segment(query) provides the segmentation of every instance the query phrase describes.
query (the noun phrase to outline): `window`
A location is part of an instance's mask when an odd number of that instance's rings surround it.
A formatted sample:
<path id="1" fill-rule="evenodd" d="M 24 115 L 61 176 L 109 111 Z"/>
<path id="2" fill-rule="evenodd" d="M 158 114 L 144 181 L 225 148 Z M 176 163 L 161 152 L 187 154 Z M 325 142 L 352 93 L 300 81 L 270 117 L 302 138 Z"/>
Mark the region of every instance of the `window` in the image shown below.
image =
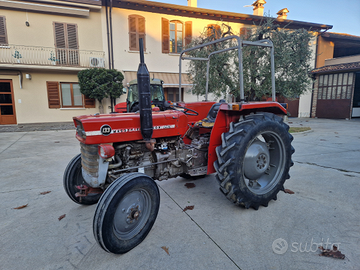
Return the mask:
<path id="1" fill-rule="evenodd" d="M 170 24 L 170 53 L 180 53 L 183 49 L 183 24 L 179 21 L 171 21 Z"/>
<path id="2" fill-rule="evenodd" d="M 48 100 L 49 108 L 74 108 L 78 107 L 83 108 L 83 107 L 88 108 L 95 108 L 95 100 L 87 97 L 81 94 L 79 84 L 77 83 L 69 83 L 49 82 L 48 80 L 47 84 Z"/>
<path id="3" fill-rule="evenodd" d="M 7 45 L 8 43 L 7 39 L 6 24 L 6 20 L 5 16 L 0 16 L 0 45 Z"/>
<path id="4" fill-rule="evenodd" d="M 207 35 L 208 37 L 212 37 L 213 40 L 221 38 L 221 29 L 220 25 L 214 24 L 211 24 L 207 25 Z"/>
<path id="5" fill-rule="evenodd" d="M 82 107 L 83 105 L 83 100 L 82 95 L 80 91 L 80 87 L 79 84 L 75 83 L 61 83 L 60 85 L 61 93 L 62 107 Z"/>
<path id="6" fill-rule="evenodd" d="M 328 100 L 333 99 L 351 99 L 352 88 L 354 80 L 354 73 L 341 73 L 337 74 L 319 75 L 318 95 L 318 99 Z"/>
<path id="7" fill-rule="evenodd" d="M 181 21 L 173 20 L 175 21 L 170 21 L 166 18 L 162 18 L 162 53 L 179 53 L 184 50 L 186 45 L 190 44 L 192 37 L 192 22 L 185 22 L 185 27 Z"/>
<path id="8" fill-rule="evenodd" d="M 57 64 L 62 65 L 79 65 L 78 41 L 77 26 L 76 24 L 72 24 L 60 23 L 54 22 L 55 45 L 56 49 L 56 58 Z"/>
<path id="9" fill-rule="evenodd" d="M 175 102 L 179 102 L 179 88 L 177 87 L 168 87 L 164 89 L 165 99 L 169 101 Z M 182 90 L 181 94 L 182 100 L 184 100 L 183 95 L 183 87 Z"/>
<path id="10" fill-rule="evenodd" d="M 139 51 L 139 39 L 143 37 L 144 51 L 146 51 L 145 32 L 145 18 L 141 16 L 137 15 L 131 15 L 128 17 L 129 29 L 129 50 L 134 51 Z"/>

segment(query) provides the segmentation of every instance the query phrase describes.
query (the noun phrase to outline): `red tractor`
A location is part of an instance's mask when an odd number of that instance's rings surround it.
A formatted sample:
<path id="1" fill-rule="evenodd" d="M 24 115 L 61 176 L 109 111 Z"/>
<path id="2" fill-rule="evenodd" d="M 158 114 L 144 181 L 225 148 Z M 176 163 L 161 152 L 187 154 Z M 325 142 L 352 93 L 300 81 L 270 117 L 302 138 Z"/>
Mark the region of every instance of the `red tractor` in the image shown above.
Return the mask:
<path id="1" fill-rule="evenodd" d="M 138 86 L 137 79 L 130 81 L 128 87 L 126 88 L 127 96 L 126 102 L 122 102 L 115 105 L 115 112 L 119 113 L 134 112 L 139 111 L 139 107 Z M 169 104 L 166 102 L 164 94 L 163 85 L 164 82 L 160 79 L 152 78 L 150 81 L 150 87 L 151 101 L 153 105 L 161 110 L 165 110 Z"/>
<path id="2" fill-rule="evenodd" d="M 293 138 L 288 132 L 288 126 L 282 121 L 287 112 L 284 106 L 274 101 L 275 92 L 273 80 L 273 101 L 269 102 L 240 103 L 212 102 L 178 103 L 170 105 L 166 110 L 156 110 L 151 106 L 150 81 L 142 50 L 142 42 L 140 42 L 140 63 L 138 71 L 139 101 L 139 108 L 138 112 L 100 115 L 99 114 L 75 117 L 76 137 L 80 142 L 81 153 L 71 160 L 64 173 L 64 188 L 69 197 L 76 203 L 88 205 L 98 203 L 93 222 L 94 238 L 105 251 L 119 254 L 127 252 L 142 242 L 152 228 L 158 213 L 160 200 L 158 186 L 154 180 L 165 180 L 179 176 L 196 177 L 215 173 L 221 190 L 231 202 L 244 207 L 257 209 L 261 206 L 267 206 L 270 200 L 276 200 L 278 192 L 284 189 L 284 181 L 289 178 L 289 169 L 293 164 L 291 157 L 294 151 L 291 145 Z M 242 46 L 261 46 L 270 48 L 273 62 L 273 47 L 271 41 L 265 40 L 254 42 L 243 41 L 238 36 L 230 36 L 225 38 L 194 47 L 183 51 L 180 56 L 180 75 L 181 73 L 181 60 L 190 58 L 183 56 L 185 52 L 234 38 L 239 45 L 228 49 L 237 49 L 239 53 L 239 68 L 242 75 Z M 241 76 L 240 95 L 244 101 L 244 94 Z M 209 61 L 211 53 L 207 59 L 203 58 L 197 60 Z M 272 76 L 274 80 L 274 65 L 272 65 Z"/>

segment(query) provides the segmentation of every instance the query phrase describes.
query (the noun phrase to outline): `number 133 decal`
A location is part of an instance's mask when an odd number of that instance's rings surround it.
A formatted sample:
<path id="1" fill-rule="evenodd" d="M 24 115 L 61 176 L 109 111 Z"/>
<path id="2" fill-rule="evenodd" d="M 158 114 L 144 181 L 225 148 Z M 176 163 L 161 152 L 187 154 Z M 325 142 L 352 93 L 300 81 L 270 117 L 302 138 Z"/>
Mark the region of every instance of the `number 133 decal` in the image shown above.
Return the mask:
<path id="1" fill-rule="evenodd" d="M 100 130 L 102 134 L 106 136 L 111 134 L 112 129 L 111 128 L 109 125 L 103 125 Z"/>

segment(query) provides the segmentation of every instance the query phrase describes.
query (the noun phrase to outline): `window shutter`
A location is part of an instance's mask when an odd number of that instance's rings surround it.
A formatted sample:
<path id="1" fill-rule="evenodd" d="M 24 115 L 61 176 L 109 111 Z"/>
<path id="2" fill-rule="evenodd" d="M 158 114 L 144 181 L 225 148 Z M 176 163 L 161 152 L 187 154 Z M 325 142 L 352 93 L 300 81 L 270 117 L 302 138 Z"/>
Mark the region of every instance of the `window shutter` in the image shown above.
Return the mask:
<path id="1" fill-rule="evenodd" d="M 210 37 L 214 37 L 212 38 L 217 39 L 221 38 L 221 27 L 219 25 L 215 24 L 210 24 L 208 25 L 207 26 L 207 36 Z"/>
<path id="2" fill-rule="evenodd" d="M 186 22 L 185 23 L 185 46 L 189 45 L 191 43 L 192 39 L 192 22 L 190 21 Z"/>
<path id="3" fill-rule="evenodd" d="M 146 47 L 145 30 L 145 18 L 140 16 L 138 16 L 138 32 L 139 36 L 138 39 L 142 38 L 143 39 L 144 51 L 146 51 Z M 137 43 L 139 42 L 138 40 Z"/>
<path id="4" fill-rule="evenodd" d="M 6 29 L 6 20 L 5 16 L 0 16 L 0 44 L 8 45 L 6 44 L 8 44 L 7 40 Z"/>
<path id="5" fill-rule="evenodd" d="M 162 18 L 162 53 L 169 53 L 169 20 Z"/>
<path id="6" fill-rule="evenodd" d="M 133 50 L 134 51 L 139 50 L 137 44 L 137 31 L 136 16 L 132 15 L 130 15 L 128 21 L 129 19 L 129 50 Z"/>
<path id="7" fill-rule="evenodd" d="M 55 42 L 55 47 L 58 48 L 66 48 L 65 30 L 65 25 L 62 23 L 54 23 Z"/>
<path id="8" fill-rule="evenodd" d="M 59 84 L 60 83 L 56 82 L 47 81 L 46 84 L 47 84 L 47 88 L 48 100 L 49 108 L 60 108 L 60 101 L 59 88 Z"/>
<path id="9" fill-rule="evenodd" d="M 243 27 L 241 28 L 240 29 L 240 37 L 244 37 L 242 38 L 244 39 L 248 38 L 251 33 L 251 29 Z"/>
<path id="10" fill-rule="evenodd" d="M 75 24 L 68 24 L 66 25 L 67 31 L 67 47 L 70 49 L 78 49 L 78 45 L 77 30 L 77 25 Z"/>
<path id="11" fill-rule="evenodd" d="M 95 99 L 91 98 L 88 97 L 84 95 L 84 98 L 85 108 L 95 108 Z"/>

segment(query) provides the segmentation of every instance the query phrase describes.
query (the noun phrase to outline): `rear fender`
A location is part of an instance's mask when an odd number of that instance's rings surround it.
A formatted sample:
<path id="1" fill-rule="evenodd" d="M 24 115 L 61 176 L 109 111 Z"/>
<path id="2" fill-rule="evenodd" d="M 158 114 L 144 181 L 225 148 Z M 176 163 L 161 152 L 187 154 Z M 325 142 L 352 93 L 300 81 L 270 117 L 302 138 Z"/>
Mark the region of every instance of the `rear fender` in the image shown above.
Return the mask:
<path id="1" fill-rule="evenodd" d="M 286 115 L 287 113 L 286 109 L 280 103 L 276 102 L 254 102 L 252 103 L 246 103 L 242 104 L 234 103 L 225 103 L 220 106 L 214 125 L 212 129 L 210 139 L 208 151 L 208 165 L 207 174 L 215 173 L 214 165 L 213 164 L 217 159 L 215 150 L 217 146 L 221 145 L 222 142 L 221 137 L 222 134 L 229 131 L 229 127 L 231 122 L 238 122 L 241 116 L 248 115 L 252 113 L 267 112 L 273 113 L 279 115 Z"/>

